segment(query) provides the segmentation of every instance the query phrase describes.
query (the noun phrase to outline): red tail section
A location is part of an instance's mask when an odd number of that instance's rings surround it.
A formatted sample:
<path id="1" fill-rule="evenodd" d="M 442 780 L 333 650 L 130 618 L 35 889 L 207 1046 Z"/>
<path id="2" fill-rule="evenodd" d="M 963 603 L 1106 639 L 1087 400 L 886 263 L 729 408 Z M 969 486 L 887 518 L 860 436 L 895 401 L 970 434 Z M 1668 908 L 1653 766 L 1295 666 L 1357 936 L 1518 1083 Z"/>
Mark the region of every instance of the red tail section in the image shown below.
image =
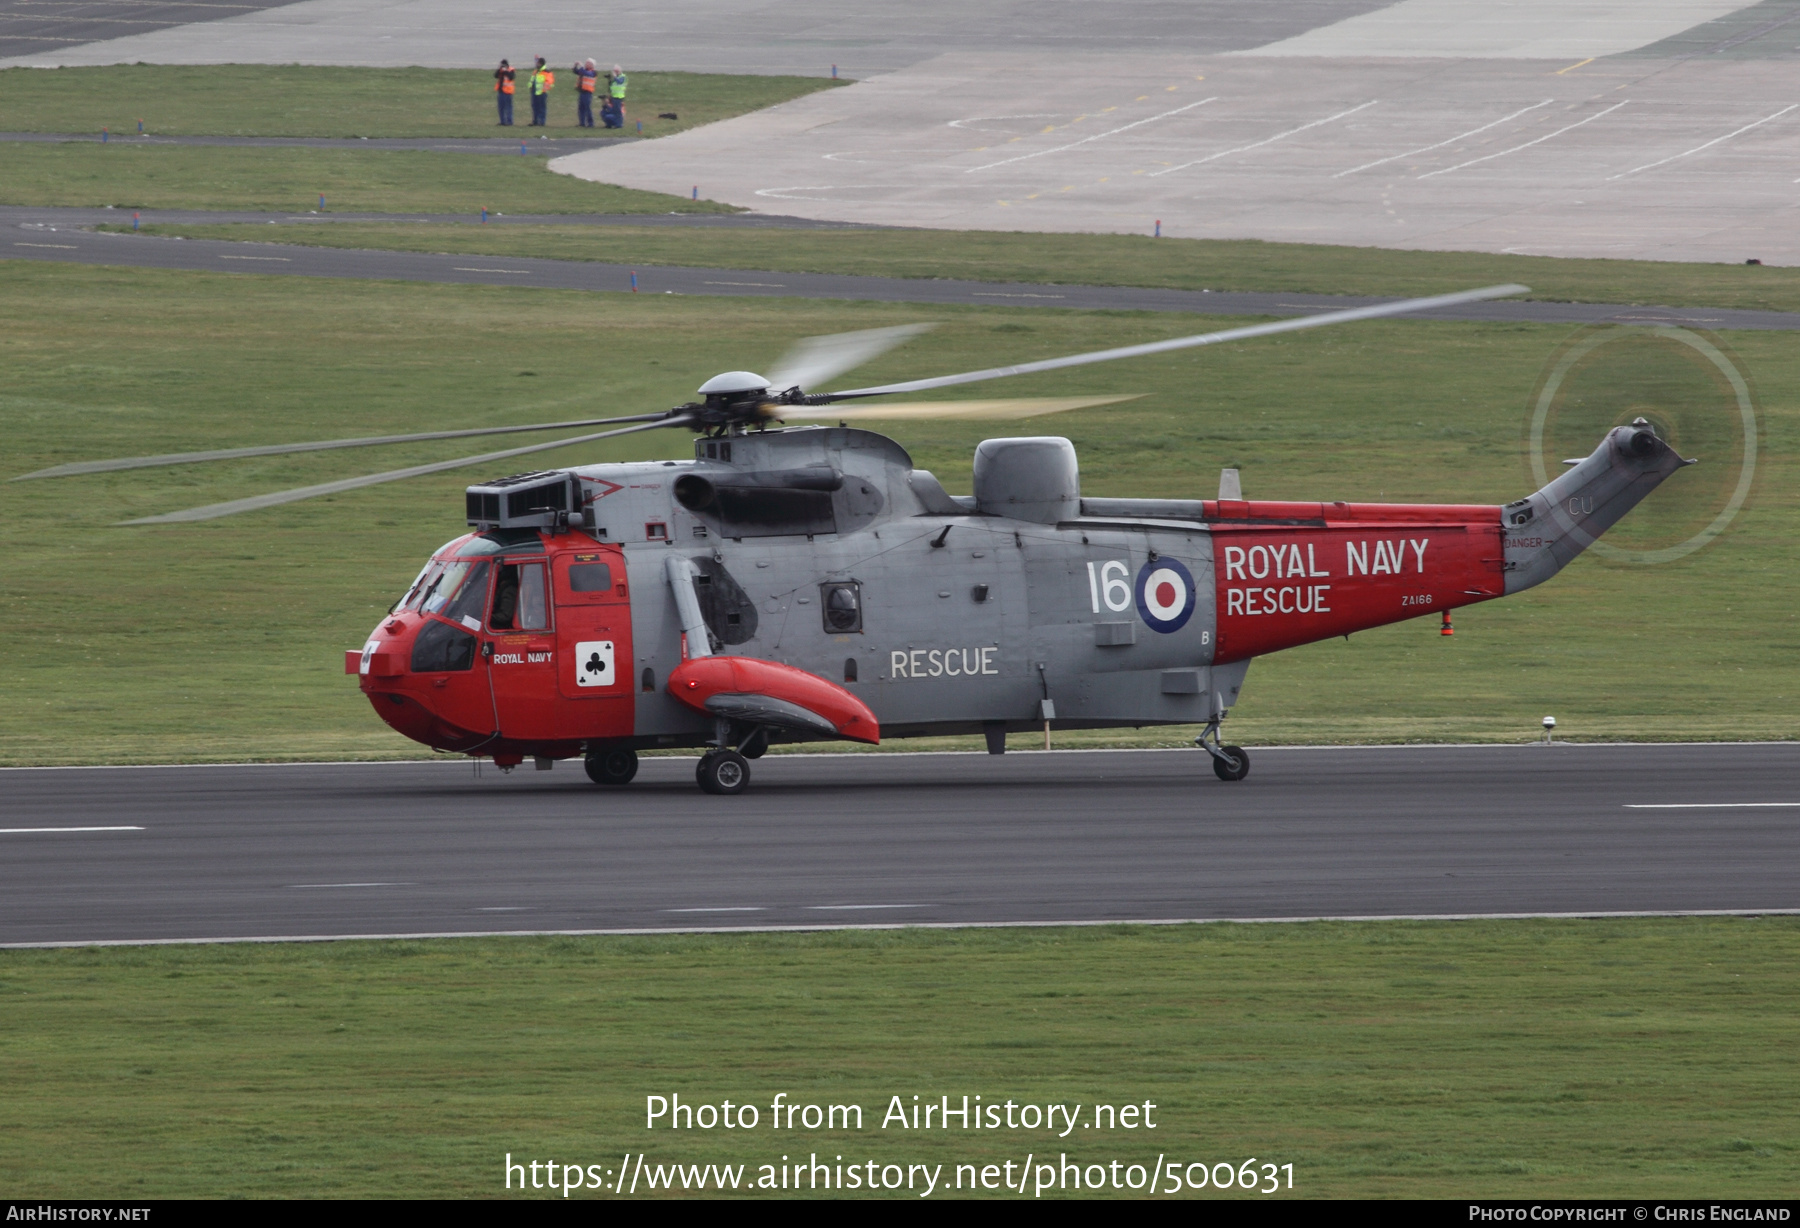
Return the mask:
<path id="1" fill-rule="evenodd" d="M 1500 507 L 1477 505 L 1383 505 L 1221 500 L 1206 507 L 1221 518 L 1212 525 L 1218 620 L 1216 662 L 1232 661 L 1497 597 L 1504 594 Z"/>

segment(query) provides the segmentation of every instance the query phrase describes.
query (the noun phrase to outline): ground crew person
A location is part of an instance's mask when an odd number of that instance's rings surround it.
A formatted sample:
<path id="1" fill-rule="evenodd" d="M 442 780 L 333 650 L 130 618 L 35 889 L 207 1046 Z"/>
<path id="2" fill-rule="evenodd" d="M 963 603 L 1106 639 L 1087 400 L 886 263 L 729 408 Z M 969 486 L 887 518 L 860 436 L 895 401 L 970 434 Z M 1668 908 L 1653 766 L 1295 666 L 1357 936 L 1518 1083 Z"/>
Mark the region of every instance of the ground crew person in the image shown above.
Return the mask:
<path id="1" fill-rule="evenodd" d="M 609 77 L 609 100 L 605 108 L 605 125 L 609 128 L 622 128 L 624 123 L 625 101 L 628 83 L 627 77 L 620 65 L 614 64 Z"/>
<path id="2" fill-rule="evenodd" d="M 577 76 L 578 86 L 578 127 L 593 128 L 595 124 L 592 105 L 596 88 L 598 73 L 593 59 L 589 58 L 584 64 L 576 62 L 573 70 Z"/>
<path id="3" fill-rule="evenodd" d="M 533 119 L 530 126 L 547 126 L 547 116 L 548 96 L 554 84 L 554 75 L 546 66 L 546 60 L 540 55 L 536 60 L 536 67 L 530 80 Z"/>
<path id="4" fill-rule="evenodd" d="M 507 60 L 503 58 L 494 73 L 499 126 L 513 126 L 513 102 L 516 73 Z"/>

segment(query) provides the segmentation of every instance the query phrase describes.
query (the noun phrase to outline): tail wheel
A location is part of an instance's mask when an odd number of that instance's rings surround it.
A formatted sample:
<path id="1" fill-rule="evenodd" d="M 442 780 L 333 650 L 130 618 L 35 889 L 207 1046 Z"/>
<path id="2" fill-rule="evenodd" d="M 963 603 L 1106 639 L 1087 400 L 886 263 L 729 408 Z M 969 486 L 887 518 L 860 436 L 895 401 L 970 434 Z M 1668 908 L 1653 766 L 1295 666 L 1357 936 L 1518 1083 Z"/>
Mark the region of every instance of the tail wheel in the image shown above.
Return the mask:
<path id="1" fill-rule="evenodd" d="M 697 784 L 707 793 L 721 795 L 733 795 L 743 792 L 750 780 L 750 768 L 747 760 L 734 750 L 715 748 L 702 756 L 696 770 Z"/>
<path id="2" fill-rule="evenodd" d="M 591 780 L 596 784 L 618 786 L 629 783 L 638 771 L 639 761 L 637 753 L 630 748 L 614 748 L 589 752 L 585 760 L 585 768 Z"/>
<path id="3" fill-rule="evenodd" d="M 1219 754 L 1214 756 L 1212 762 L 1215 773 L 1222 781 L 1238 781 L 1245 778 L 1249 771 L 1249 759 L 1246 751 L 1241 747 L 1229 745 L 1222 745 Z"/>

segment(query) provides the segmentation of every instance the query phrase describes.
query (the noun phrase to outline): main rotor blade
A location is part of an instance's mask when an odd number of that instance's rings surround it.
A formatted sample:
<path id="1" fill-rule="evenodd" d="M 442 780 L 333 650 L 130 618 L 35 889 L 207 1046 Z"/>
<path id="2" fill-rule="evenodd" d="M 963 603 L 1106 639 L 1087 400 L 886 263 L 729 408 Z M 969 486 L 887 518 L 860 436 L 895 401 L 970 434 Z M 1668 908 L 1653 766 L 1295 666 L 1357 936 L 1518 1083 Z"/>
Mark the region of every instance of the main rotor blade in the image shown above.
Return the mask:
<path id="1" fill-rule="evenodd" d="M 777 363 L 770 377 L 770 388 L 780 391 L 797 386 L 803 389 L 818 385 L 854 368 L 932 328 L 932 324 L 911 324 L 844 333 L 803 338 L 792 346 Z"/>
<path id="2" fill-rule="evenodd" d="M 692 417 L 680 417 L 511 449 L 331 482 L 117 523 L 121 526 L 202 521 L 428 474 L 497 461 L 528 454 L 661 427 L 684 427 L 692 425 Z"/>
<path id="3" fill-rule="evenodd" d="M 1010 366 L 828 394 L 832 400 L 910 392 L 1083 365 L 1360 320 L 1418 312 L 1525 293 L 1530 288 L 1516 284 L 1505 284 L 1451 294 L 1399 301 L 1296 318 L 1162 341 Z"/>
<path id="4" fill-rule="evenodd" d="M 787 420 L 913 420 L 938 419 L 1011 420 L 1112 404 L 1135 399 L 1144 394 L 1116 396 L 894 403 L 890 402 L 852 407 L 770 406 L 772 416 Z"/>
<path id="5" fill-rule="evenodd" d="M 377 445 L 571 428 L 614 423 L 647 421 L 665 417 L 660 413 L 526 425 L 466 429 L 309 442 L 70 463 L 17 476 L 13 481 L 172 465 Z"/>

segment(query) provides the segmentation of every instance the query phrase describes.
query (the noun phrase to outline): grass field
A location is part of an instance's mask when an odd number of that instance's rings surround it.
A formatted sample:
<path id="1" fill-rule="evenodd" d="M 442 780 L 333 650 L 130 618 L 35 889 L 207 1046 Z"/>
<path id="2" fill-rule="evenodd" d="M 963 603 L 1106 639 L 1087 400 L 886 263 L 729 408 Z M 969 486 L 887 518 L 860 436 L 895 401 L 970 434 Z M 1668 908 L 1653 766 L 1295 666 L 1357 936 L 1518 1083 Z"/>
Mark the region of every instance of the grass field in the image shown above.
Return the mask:
<path id="1" fill-rule="evenodd" d="M 713 230 L 611 226 L 489 226 L 335 223 L 317 226 L 181 225 L 145 229 L 197 238 L 246 239 L 329 246 L 821 273 L 1132 286 L 1195 290 L 1417 296 L 1504 282 L 1526 283 L 1541 300 L 1663 304 L 1800 311 L 1800 268 L 1406 251 L 1238 240 L 1153 239 L 1145 236 L 898 230 Z"/>
<path id="2" fill-rule="evenodd" d="M 649 410 L 677 403 L 716 371 L 767 363 L 796 336 L 930 318 L 942 327 L 864 369 L 871 382 L 1174 336 L 1229 321 L 1140 314 L 661 298 L 18 264 L 0 264 L 0 421 L 13 474 L 73 459 Z M 194 526 L 114 529 L 116 520 L 487 449 L 448 443 L 0 485 L 0 534 L 14 566 L 0 599 L 13 624 L 37 629 L 0 669 L 0 758 L 11 764 L 411 755 L 420 751 L 378 723 L 340 665 L 433 548 L 463 531 L 461 488 L 484 472 L 464 471 Z M 1665 567 L 1634 567 L 1585 556 L 1552 583 L 1517 598 L 1464 611 L 1450 641 L 1425 619 L 1259 660 L 1232 725 L 1242 743 L 1530 738 L 1546 711 L 1572 739 L 1789 738 L 1796 736 L 1796 418 L 1800 365 L 1788 334 L 1742 333 L 1731 338 L 1765 399 L 1760 486 L 1730 534 L 1707 550 Z M 1253 497 L 1505 501 L 1531 488 L 1521 455 L 1522 423 L 1537 374 L 1569 329 L 1536 325 L 1379 322 L 1013 381 L 1009 394 L 1143 392 L 1142 400 L 1046 421 L 1078 444 L 1088 494 L 1191 496 L 1211 493 L 1222 465 L 1240 466 Z M 967 489 L 973 445 L 999 426 L 951 422 L 900 426 L 892 432 L 953 489 Z M 685 455 L 687 438 L 658 432 L 599 448 L 541 455 L 541 464 Z M 1619 529 L 1621 541 L 1658 524 L 1653 503 Z M 1182 734 L 1125 731 L 1086 740 L 1178 741 Z"/>
<path id="3" fill-rule="evenodd" d="M 316 210 L 323 194 L 328 209 L 343 212 L 409 212 L 478 214 L 482 208 L 508 213 L 603 213 L 736 212 L 731 206 L 579 180 L 547 171 L 544 157 L 409 151 L 368 151 L 326 148 L 147 146 L 125 144 L 0 144 L 0 204 L 79 207 L 240 209 L 303 212 Z"/>
<path id="4" fill-rule="evenodd" d="M 151 135 L 311 136 L 341 138 L 499 136 L 491 70 L 240 65 L 174 66 L 143 65 L 0 70 L 0 131 L 132 135 L 141 121 Z M 756 110 L 849 82 L 807 77 L 634 72 L 629 64 L 628 134 L 660 136 Z M 577 54 L 602 59 L 597 49 L 548 55 L 557 78 L 549 111 L 551 136 L 604 135 L 605 129 L 577 130 L 575 80 L 567 70 Z M 526 79 L 532 53 L 509 54 L 519 72 L 514 134 L 532 134 Z M 658 118 L 662 112 L 675 112 L 677 120 Z"/>
<path id="5" fill-rule="evenodd" d="M 1786 919 L 1254 925 L 307 944 L 0 952 L 0 1059 L 10 1106 L 0 1130 L 0 1181 L 14 1197 L 503 1196 L 503 1157 L 616 1167 L 626 1151 L 665 1163 L 779 1165 L 781 1156 L 944 1165 L 1069 1158 L 1080 1163 L 1292 1162 L 1295 1197 L 1790 1197 L 1800 1174 L 1795 998 L 1800 991 L 1800 923 Z M 879 1124 L 891 1100 L 970 1095 L 990 1103 L 1155 1104 L 1156 1130 L 904 1131 Z M 759 1130 L 645 1131 L 645 1097 L 675 1094 L 687 1102 L 759 1105 Z M 861 1104 L 864 1129 L 771 1131 L 768 1107 L 778 1091 L 798 1103 Z"/>

